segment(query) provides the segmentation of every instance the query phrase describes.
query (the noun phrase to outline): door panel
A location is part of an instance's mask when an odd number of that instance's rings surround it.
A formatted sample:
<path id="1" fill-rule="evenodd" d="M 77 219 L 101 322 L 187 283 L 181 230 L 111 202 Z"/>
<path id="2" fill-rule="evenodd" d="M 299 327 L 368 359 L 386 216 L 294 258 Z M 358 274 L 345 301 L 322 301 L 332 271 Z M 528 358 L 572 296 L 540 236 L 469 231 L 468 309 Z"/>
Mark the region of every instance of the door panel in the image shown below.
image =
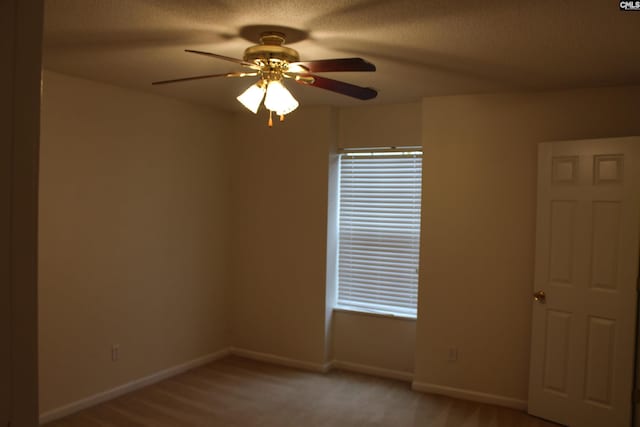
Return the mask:
<path id="1" fill-rule="evenodd" d="M 571 314 L 565 312 L 553 310 L 548 310 L 546 322 L 546 339 L 544 369 L 544 389 L 551 392 L 559 393 L 563 395 L 567 395 L 567 382 L 569 357 L 569 345 L 571 318 Z"/>
<path id="2" fill-rule="evenodd" d="M 615 340 L 615 328 L 616 324 L 615 320 L 590 316 L 588 320 L 588 328 L 587 339 L 585 381 L 586 379 L 585 392 L 585 399 L 590 402 L 611 407 L 612 389 L 613 360 Z"/>
<path id="3" fill-rule="evenodd" d="M 636 312 L 636 279 L 638 272 L 638 246 L 640 223 L 640 137 L 601 140 L 572 141 L 540 144 L 538 164 L 538 194 L 534 291 L 545 291 L 546 300 L 539 302 L 533 301 L 533 319 L 529 401 L 529 413 L 574 427 L 628 427 L 631 421 Z"/>
<path id="4" fill-rule="evenodd" d="M 572 284 L 573 257 L 573 233 L 575 222 L 575 217 L 576 203 L 572 201 L 552 201 L 551 206 L 550 254 L 549 266 L 550 280 L 554 282 L 558 282 Z"/>
<path id="5" fill-rule="evenodd" d="M 593 235 L 592 254 L 591 287 L 604 290 L 616 290 L 618 256 L 617 252 L 619 239 L 621 204 L 620 202 L 594 202 L 593 206 L 592 237 Z"/>

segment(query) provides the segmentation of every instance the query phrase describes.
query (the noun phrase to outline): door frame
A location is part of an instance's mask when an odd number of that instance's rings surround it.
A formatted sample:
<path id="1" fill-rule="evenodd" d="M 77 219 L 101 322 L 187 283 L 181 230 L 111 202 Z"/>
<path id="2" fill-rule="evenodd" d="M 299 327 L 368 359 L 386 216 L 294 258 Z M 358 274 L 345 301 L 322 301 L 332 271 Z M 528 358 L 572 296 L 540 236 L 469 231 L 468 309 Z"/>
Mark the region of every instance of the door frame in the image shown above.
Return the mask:
<path id="1" fill-rule="evenodd" d="M 0 30 L 0 83 L 7 94 L 0 102 L 0 149 L 3 155 L 2 172 L 0 176 L 0 258 L 0 280 L 4 285 L 0 290 L 4 299 L 9 294 L 8 304 L 0 308 L 4 311 L 2 333 L 10 335 L 0 337 L 3 342 L 9 343 L 9 361 L 2 369 L 8 368 L 10 377 L 9 396 L 1 396 L 12 427 L 28 427 L 38 425 L 37 290 L 37 222 L 39 134 L 41 83 L 41 55 L 44 5 L 42 0 L 4 0 L 1 5 Z"/>
<path id="2" fill-rule="evenodd" d="M 636 304 L 637 308 L 636 315 L 636 341 L 635 345 L 636 353 L 635 358 L 634 381 L 634 386 L 631 397 L 632 401 L 632 426 L 636 427 L 640 427 L 640 258 L 638 262 L 639 266 L 638 269 L 639 271 L 636 283 Z"/>

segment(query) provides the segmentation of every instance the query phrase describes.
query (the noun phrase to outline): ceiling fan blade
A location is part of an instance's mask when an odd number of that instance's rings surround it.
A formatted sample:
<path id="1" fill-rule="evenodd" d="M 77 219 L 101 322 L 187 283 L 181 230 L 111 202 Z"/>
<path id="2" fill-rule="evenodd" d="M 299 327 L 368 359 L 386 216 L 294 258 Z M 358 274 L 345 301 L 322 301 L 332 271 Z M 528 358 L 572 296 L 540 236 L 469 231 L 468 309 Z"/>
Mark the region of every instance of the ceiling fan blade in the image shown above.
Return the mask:
<path id="1" fill-rule="evenodd" d="M 298 75 L 294 77 L 297 83 L 317 87 L 352 97 L 363 100 L 367 100 L 375 98 L 378 94 L 376 90 L 371 88 L 358 86 L 348 83 L 322 77 L 315 75 L 308 74 L 306 75 Z"/>
<path id="2" fill-rule="evenodd" d="M 288 72 L 303 73 L 332 72 L 355 71 L 376 71 L 375 65 L 361 58 L 342 58 L 338 59 L 330 59 L 311 61 L 303 61 L 290 63 Z"/>
<path id="3" fill-rule="evenodd" d="M 228 61 L 236 63 L 245 66 L 255 69 L 260 69 L 256 64 L 239 59 L 229 57 L 221 55 L 208 52 L 200 51 L 195 50 L 185 49 L 185 52 L 197 54 L 211 57 Z"/>
<path id="4" fill-rule="evenodd" d="M 162 81 L 158 81 L 152 82 L 152 85 L 157 85 L 195 80 L 219 77 L 238 77 L 257 76 L 259 73 L 225 73 L 221 74 L 213 74 L 197 76 L 167 80 Z"/>

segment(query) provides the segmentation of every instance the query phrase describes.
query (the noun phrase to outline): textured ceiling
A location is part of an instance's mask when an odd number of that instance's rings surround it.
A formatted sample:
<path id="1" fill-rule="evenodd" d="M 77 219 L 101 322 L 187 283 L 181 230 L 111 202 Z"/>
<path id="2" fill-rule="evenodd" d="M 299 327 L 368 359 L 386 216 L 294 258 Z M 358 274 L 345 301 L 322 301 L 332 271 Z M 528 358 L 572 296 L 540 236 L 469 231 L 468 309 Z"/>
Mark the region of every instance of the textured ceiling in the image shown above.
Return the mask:
<path id="1" fill-rule="evenodd" d="M 150 81 L 204 74 L 239 71 L 242 67 L 220 60 L 184 53 L 185 48 L 208 51 L 241 59 L 245 48 L 254 43 L 249 26 L 276 25 L 294 28 L 300 41 L 290 44 L 304 60 L 360 56 L 376 64 L 376 73 L 332 73 L 325 76 L 379 89 L 379 97 L 371 101 L 360 101 L 320 89 L 287 83 L 302 105 L 362 105 L 366 103 L 391 103 L 415 101 L 426 96 L 470 93 L 541 90 L 612 85 L 640 84 L 640 12 L 621 12 L 614 0 L 412 0 L 324 0 L 320 1 L 286 0 L 46 0 L 44 68 L 64 73 L 200 103 L 231 111 L 243 109 L 235 98 L 254 78 L 202 80 L 151 87 Z"/>

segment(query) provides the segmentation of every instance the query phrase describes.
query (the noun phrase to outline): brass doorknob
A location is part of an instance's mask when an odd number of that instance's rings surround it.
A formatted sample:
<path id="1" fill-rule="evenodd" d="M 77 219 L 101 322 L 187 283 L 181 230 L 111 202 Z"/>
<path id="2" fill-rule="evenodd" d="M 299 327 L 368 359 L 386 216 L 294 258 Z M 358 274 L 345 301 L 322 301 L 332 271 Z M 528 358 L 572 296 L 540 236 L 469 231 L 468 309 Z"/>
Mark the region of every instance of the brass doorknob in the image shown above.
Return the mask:
<path id="1" fill-rule="evenodd" d="M 544 291 L 538 291 L 533 294 L 533 296 L 535 301 L 542 304 L 546 303 L 546 295 Z"/>

